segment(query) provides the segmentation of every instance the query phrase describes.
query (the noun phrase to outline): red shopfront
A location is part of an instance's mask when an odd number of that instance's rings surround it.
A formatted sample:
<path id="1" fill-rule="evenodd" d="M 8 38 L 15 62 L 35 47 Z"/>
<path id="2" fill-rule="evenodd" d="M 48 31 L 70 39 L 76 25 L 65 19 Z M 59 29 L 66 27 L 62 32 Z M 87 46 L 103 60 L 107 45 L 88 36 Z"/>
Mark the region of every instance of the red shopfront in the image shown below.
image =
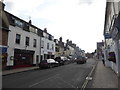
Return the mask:
<path id="1" fill-rule="evenodd" d="M 34 51 L 28 50 L 15 49 L 14 52 L 14 68 L 28 67 L 32 66 L 33 65 L 33 61 Z"/>

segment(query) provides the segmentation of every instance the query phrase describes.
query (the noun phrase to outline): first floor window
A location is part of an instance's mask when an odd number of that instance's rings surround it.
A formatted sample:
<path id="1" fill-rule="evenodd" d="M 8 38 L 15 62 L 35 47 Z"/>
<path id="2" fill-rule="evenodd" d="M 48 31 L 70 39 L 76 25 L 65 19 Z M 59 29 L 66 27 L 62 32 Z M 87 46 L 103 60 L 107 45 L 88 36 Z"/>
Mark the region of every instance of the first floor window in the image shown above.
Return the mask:
<path id="1" fill-rule="evenodd" d="M 26 37 L 26 46 L 29 46 L 29 37 Z"/>
<path id="2" fill-rule="evenodd" d="M 54 44 L 52 44 L 52 50 L 54 50 Z"/>
<path id="3" fill-rule="evenodd" d="M 42 41 L 41 44 L 41 48 L 44 48 L 44 41 Z"/>
<path id="4" fill-rule="evenodd" d="M 47 48 L 49 51 L 49 43 L 47 43 Z"/>
<path id="5" fill-rule="evenodd" d="M 20 34 L 16 34 L 16 44 L 20 44 L 20 40 L 21 36 Z"/>
<path id="6" fill-rule="evenodd" d="M 36 47 L 36 44 L 37 42 L 35 38 L 33 41 L 33 47 Z"/>

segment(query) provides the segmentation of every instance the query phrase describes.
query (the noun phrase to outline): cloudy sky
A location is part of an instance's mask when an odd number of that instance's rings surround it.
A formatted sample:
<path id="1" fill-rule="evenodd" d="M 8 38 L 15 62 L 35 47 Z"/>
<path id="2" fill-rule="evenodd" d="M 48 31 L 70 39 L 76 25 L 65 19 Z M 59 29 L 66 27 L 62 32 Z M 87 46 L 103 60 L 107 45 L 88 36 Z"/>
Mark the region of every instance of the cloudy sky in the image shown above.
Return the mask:
<path id="1" fill-rule="evenodd" d="M 55 39 L 58 39 L 62 36 L 64 43 L 68 39 L 73 41 L 73 43 L 78 44 L 76 45 L 87 52 L 93 52 L 96 48 L 96 42 L 99 42 L 103 40 L 103 29 L 104 25 L 105 9 L 105 4 L 106 6 L 105 0 L 4 0 L 4 2 L 6 5 L 6 6 L 5 10 L 13 14 L 26 21 L 29 21 L 30 17 L 32 21 L 32 24 L 42 29 L 47 28 L 48 32 L 53 35 Z"/>

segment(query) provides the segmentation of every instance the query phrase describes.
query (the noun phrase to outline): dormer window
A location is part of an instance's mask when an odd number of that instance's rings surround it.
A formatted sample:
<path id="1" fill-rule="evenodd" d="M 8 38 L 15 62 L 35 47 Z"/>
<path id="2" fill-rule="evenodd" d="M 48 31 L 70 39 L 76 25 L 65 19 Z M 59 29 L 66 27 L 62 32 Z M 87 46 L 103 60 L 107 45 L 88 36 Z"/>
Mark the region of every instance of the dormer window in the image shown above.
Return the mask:
<path id="1" fill-rule="evenodd" d="M 37 30 L 39 30 L 31 26 L 29 28 L 30 32 L 37 33 Z"/>
<path id="2" fill-rule="evenodd" d="M 17 20 L 15 20 L 15 25 L 19 27 L 23 28 L 23 23 L 21 21 Z"/>

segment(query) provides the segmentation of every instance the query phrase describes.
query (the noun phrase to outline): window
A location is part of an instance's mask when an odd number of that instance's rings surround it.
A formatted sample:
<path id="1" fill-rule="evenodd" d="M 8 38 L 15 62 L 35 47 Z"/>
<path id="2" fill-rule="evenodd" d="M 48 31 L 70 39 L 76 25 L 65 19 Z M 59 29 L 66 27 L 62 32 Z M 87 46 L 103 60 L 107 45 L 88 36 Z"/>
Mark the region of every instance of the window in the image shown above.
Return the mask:
<path id="1" fill-rule="evenodd" d="M 49 51 L 49 43 L 47 43 L 47 48 Z"/>
<path id="2" fill-rule="evenodd" d="M 56 52 L 59 52 L 59 48 L 58 47 L 54 47 L 56 48 Z"/>
<path id="3" fill-rule="evenodd" d="M 54 44 L 52 44 L 52 50 L 54 50 Z"/>
<path id="4" fill-rule="evenodd" d="M 33 41 L 33 47 L 36 47 L 37 42 L 35 38 Z"/>
<path id="5" fill-rule="evenodd" d="M 21 36 L 20 34 L 16 34 L 16 44 L 20 44 L 20 40 Z"/>
<path id="6" fill-rule="evenodd" d="M 29 37 L 26 37 L 26 46 L 29 46 Z"/>
<path id="7" fill-rule="evenodd" d="M 33 27 L 29 26 L 29 28 L 30 32 L 37 33 L 37 29 Z"/>
<path id="8" fill-rule="evenodd" d="M 21 21 L 18 20 L 15 20 L 15 25 L 19 27 L 23 28 L 23 24 L 24 25 Z"/>
<path id="9" fill-rule="evenodd" d="M 42 41 L 41 44 L 41 48 L 44 48 L 44 41 Z"/>

